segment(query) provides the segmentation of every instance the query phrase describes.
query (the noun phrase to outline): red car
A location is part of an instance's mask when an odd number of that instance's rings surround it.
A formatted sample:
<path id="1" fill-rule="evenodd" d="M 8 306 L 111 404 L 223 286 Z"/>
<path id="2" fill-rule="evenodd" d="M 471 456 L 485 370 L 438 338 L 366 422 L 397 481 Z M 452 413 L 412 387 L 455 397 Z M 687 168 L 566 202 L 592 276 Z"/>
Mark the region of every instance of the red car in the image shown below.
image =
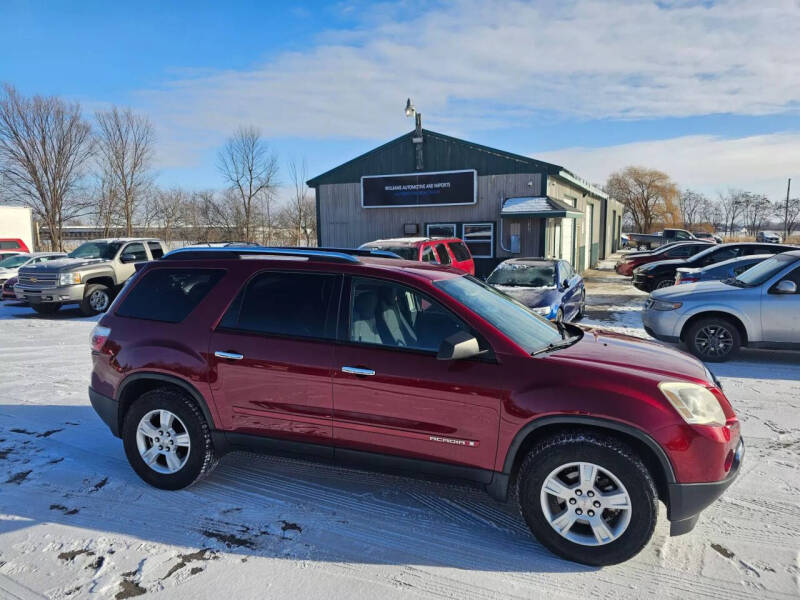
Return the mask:
<path id="1" fill-rule="evenodd" d="M 697 359 L 680 351 L 619 334 L 550 323 L 507 296 L 457 270 L 408 261 L 317 250 L 228 247 L 177 250 L 145 266 L 128 282 L 92 333 L 91 403 L 114 434 L 121 437 L 129 463 L 145 482 L 162 489 L 181 489 L 209 474 L 223 453 L 237 448 L 289 452 L 352 464 L 479 482 L 496 500 L 514 498 L 534 535 L 556 554 L 587 564 L 602 565 L 624 561 L 639 552 L 653 535 L 660 501 L 665 502 L 673 536 L 692 530 L 700 512 L 729 487 L 739 471 L 744 448 L 736 415 L 712 374 Z"/>
<path id="2" fill-rule="evenodd" d="M 698 241 L 696 242 L 677 242 L 666 245 L 656 250 L 647 252 L 635 252 L 629 254 L 615 264 L 615 270 L 619 275 L 628 276 L 632 276 L 634 268 L 650 262 L 680 258 L 688 258 L 699 252 L 708 248 L 714 242 Z"/>
<path id="3" fill-rule="evenodd" d="M 379 250 L 390 251 L 407 260 L 426 262 L 455 268 L 471 275 L 475 275 L 475 267 L 473 258 L 468 247 L 461 239 L 455 238 L 397 238 L 393 239 L 378 240 L 361 245 L 359 249 Z"/>
<path id="4" fill-rule="evenodd" d="M 0 238 L 0 251 L 5 250 L 10 250 L 15 251 L 19 253 L 29 253 L 30 251 L 26 244 L 25 244 L 23 240 L 16 238 Z"/>

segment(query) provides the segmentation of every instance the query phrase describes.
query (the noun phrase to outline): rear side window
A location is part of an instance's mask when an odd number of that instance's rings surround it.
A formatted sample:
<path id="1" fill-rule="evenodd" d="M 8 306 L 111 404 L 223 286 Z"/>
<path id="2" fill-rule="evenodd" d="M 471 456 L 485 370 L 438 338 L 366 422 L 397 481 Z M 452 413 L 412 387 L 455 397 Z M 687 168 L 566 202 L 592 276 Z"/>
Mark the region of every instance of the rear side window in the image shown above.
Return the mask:
<path id="1" fill-rule="evenodd" d="M 437 263 L 438 261 L 434 253 L 433 246 L 428 245 L 424 247 L 422 252 L 421 261 L 426 262 Z"/>
<path id="2" fill-rule="evenodd" d="M 194 269 L 154 269 L 145 274 L 125 298 L 115 313 L 119 316 L 172 323 L 180 323 L 198 305 L 224 274 L 224 270 Z"/>
<path id="3" fill-rule="evenodd" d="M 148 242 L 148 246 L 152 255 L 153 259 L 157 259 L 162 257 L 164 253 L 161 245 L 157 242 Z"/>
<path id="4" fill-rule="evenodd" d="M 15 241 L 0 241 L 0 249 L 15 249 L 20 248 L 19 242 Z"/>
<path id="5" fill-rule="evenodd" d="M 450 248 L 456 260 L 460 262 L 463 261 L 467 261 L 471 259 L 471 255 L 469 251 L 465 245 L 461 242 L 450 243 Z"/>
<path id="6" fill-rule="evenodd" d="M 299 337 L 331 339 L 335 337 L 335 317 L 331 302 L 339 276 L 326 274 L 266 272 L 255 276 L 238 295 L 224 316 L 220 324 L 221 328 L 257 333 Z"/>
<path id="7" fill-rule="evenodd" d="M 439 262 L 443 265 L 447 265 L 451 263 L 451 259 L 444 243 L 436 245 L 436 252 L 439 258 Z"/>

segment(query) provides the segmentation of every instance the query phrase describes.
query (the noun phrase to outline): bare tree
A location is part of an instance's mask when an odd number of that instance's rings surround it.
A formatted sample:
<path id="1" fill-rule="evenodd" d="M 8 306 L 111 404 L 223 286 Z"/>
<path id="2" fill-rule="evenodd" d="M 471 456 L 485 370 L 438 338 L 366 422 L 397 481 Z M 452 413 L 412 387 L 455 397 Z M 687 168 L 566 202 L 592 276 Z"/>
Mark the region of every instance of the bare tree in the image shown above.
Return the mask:
<path id="1" fill-rule="evenodd" d="M 702 194 L 696 192 L 689 189 L 681 190 L 678 201 L 681 219 L 685 228 L 691 229 L 701 221 L 704 207 L 708 204 L 708 199 Z"/>
<path id="2" fill-rule="evenodd" d="M 800 224 L 800 198 L 795 197 L 788 200 L 788 207 L 786 200 L 775 204 L 775 216 L 779 218 L 783 223 L 784 231 L 787 238 L 791 236 L 794 231 Z"/>
<path id="3" fill-rule="evenodd" d="M 133 223 L 138 205 L 143 201 L 145 192 L 151 181 L 150 169 L 153 155 L 153 147 L 155 138 L 152 124 L 147 117 L 133 113 L 130 109 L 121 110 L 113 106 L 111 110 L 97 113 L 96 118 L 98 129 L 98 147 L 103 170 L 108 173 L 112 184 L 115 188 L 127 235 L 133 235 Z"/>
<path id="4" fill-rule="evenodd" d="M 186 191 L 176 187 L 166 190 L 157 190 L 152 196 L 149 211 L 151 218 L 151 224 L 158 229 L 163 240 L 168 243 L 172 240 L 175 229 L 186 224 L 190 200 Z"/>
<path id="5" fill-rule="evenodd" d="M 755 235 L 760 230 L 770 214 L 774 212 L 774 208 L 769 200 L 766 196 L 762 195 L 745 192 L 743 196 L 744 202 L 743 213 L 743 217 L 745 221 L 745 226 L 749 231 L 751 235 Z"/>
<path id="6" fill-rule="evenodd" d="M 678 192 L 677 188 L 668 175 L 658 170 L 629 166 L 621 171 L 612 174 L 606 185 L 607 192 L 625 205 L 626 212 L 630 214 L 636 228 L 642 232 L 650 232 L 656 224 L 673 224 L 680 219 L 677 203 Z"/>
<path id="7" fill-rule="evenodd" d="M 31 208 L 34 215 L 48 227 L 51 249 L 62 250 L 62 228 L 65 223 L 81 214 L 87 205 L 80 186 L 92 149 L 90 125 L 83 120 L 79 104 L 68 104 L 56 97 L 23 97 L 13 87 L 6 85 L 0 103 L 0 169 L 8 198 Z"/>
<path id="8" fill-rule="evenodd" d="M 746 192 L 739 190 L 733 190 L 729 189 L 726 194 L 719 193 L 719 203 L 722 213 L 725 232 L 729 234 L 733 233 L 738 219 L 741 215 L 746 202 Z"/>
<path id="9" fill-rule="evenodd" d="M 218 155 L 218 167 L 226 182 L 230 191 L 234 194 L 240 204 L 241 228 L 245 241 L 252 241 L 255 236 L 254 225 L 257 220 L 261 221 L 262 237 L 266 237 L 267 244 L 271 241 L 272 216 L 271 206 L 278 170 L 277 157 L 272 153 L 261 137 L 259 130 L 254 127 L 240 127 L 228 141 Z M 261 218 L 257 219 L 258 210 L 262 210 Z"/>
<path id="10" fill-rule="evenodd" d="M 306 184 L 307 176 L 307 166 L 304 158 L 299 165 L 293 159 L 289 163 L 289 174 L 293 189 L 289 201 L 283 210 L 285 223 L 293 232 L 296 245 L 303 243 L 307 246 L 312 246 L 312 239 L 316 240 L 316 210 L 314 202 L 310 197 L 308 188 Z"/>

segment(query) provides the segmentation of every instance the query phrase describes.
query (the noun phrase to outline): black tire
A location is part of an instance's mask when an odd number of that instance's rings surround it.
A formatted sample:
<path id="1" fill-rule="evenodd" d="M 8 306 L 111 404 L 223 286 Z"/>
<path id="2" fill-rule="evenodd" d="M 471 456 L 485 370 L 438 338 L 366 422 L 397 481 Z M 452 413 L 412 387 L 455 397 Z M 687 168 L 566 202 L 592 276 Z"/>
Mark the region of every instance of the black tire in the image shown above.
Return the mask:
<path id="1" fill-rule="evenodd" d="M 106 311 L 110 305 L 113 298 L 111 289 L 107 286 L 102 284 L 88 284 L 85 288 L 84 293 L 84 297 L 80 305 L 80 311 L 85 316 L 92 316 Z M 101 307 L 97 305 L 93 306 L 93 293 L 105 298 L 104 305 Z"/>
<path id="2" fill-rule="evenodd" d="M 672 278 L 666 277 L 668 278 L 662 278 L 657 280 L 653 285 L 653 290 L 660 289 L 668 287 L 675 285 L 675 280 Z"/>
<path id="3" fill-rule="evenodd" d="M 632 448 L 612 437 L 594 433 L 577 431 L 560 434 L 537 443 L 526 456 L 518 472 L 516 493 L 521 513 L 535 537 L 546 547 L 556 554 L 571 561 L 594 566 L 613 565 L 629 559 L 641 551 L 651 539 L 656 524 L 658 496 L 654 482 L 650 473 Z M 599 545 L 589 546 L 565 538 L 552 527 L 545 514 L 540 498 L 542 487 L 548 476 L 562 465 L 586 461 L 612 473 L 624 486 L 630 499 L 630 521 L 622 533 L 615 540 Z M 588 528 L 588 524 L 576 522 L 577 529 Z M 611 517 L 617 513 L 603 511 Z"/>
<path id="4" fill-rule="evenodd" d="M 57 303 L 34 303 L 30 305 L 36 313 L 41 314 L 45 314 L 47 315 L 56 313 L 60 309 L 61 305 Z"/>
<path id="5" fill-rule="evenodd" d="M 708 362 L 724 362 L 735 356 L 741 347 L 742 339 L 739 329 L 733 322 L 723 317 L 708 317 L 695 322 L 687 329 L 684 339 L 690 352 L 702 360 Z M 703 344 L 703 338 L 707 339 L 715 331 L 718 338 L 716 347 L 711 343 Z"/>
<path id="6" fill-rule="evenodd" d="M 160 489 L 173 490 L 181 489 L 189 486 L 206 476 L 215 468 L 218 458 L 213 445 L 210 428 L 197 405 L 183 393 L 171 388 L 158 388 L 145 393 L 135 401 L 125 415 L 122 431 L 122 436 L 125 452 L 129 462 L 136 473 L 147 483 Z M 140 454 L 137 444 L 137 429 L 142 418 L 152 410 L 170 410 L 184 425 L 190 439 L 190 448 L 185 463 L 177 472 L 169 474 L 157 472 L 146 463 Z"/>

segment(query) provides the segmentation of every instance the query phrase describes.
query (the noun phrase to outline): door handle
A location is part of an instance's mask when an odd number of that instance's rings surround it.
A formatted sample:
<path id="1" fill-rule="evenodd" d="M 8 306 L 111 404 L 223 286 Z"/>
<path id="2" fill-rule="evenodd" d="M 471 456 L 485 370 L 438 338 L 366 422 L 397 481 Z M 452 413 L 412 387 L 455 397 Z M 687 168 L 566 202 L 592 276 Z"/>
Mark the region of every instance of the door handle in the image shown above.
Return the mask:
<path id="1" fill-rule="evenodd" d="M 376 371 L 369 369 L 356 367 L 344 366 L 340 370 L 344 373 L 352 374 L 360 376 L 374 376 Z"/>
<path id="2" fill-rule="evenodd" d="M 220 351 L 215 351 L 214 355 L 218 358 L 233 360 L 242 360 L 245 356 L 242 354 L 232 352 Z"/>

